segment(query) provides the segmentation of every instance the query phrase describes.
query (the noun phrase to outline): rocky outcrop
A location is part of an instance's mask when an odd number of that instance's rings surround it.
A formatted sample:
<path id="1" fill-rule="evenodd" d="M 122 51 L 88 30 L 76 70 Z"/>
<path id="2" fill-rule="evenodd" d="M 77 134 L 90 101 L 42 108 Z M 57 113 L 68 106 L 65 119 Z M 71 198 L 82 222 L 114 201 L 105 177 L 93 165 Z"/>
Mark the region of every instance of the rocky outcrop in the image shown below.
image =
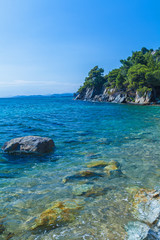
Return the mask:
<path id="1" fill-rule="evenodd" d="M 151 190 L 149 191 L 144 189 L 140 189 L 137 191 L 136 189 L 132 191 L 133 197 L 133 209 L 132 213 L 134 217 L 138 221 L 134 222 L 130 222 L 126 227 L 127 235 L 127 239 L 130 240 L 134 239 L 139 240 L 156 240 L 160 239 L 160 191 Z"/>
<path id="2" fill-rule="evenodd" d="M 97 89 L 95 88 L 86 88 L 80 93 L 79 93 L 75 99 L 76 100 L 92 101 L 103 102 L 123 103 L 127 103 L 144 104 L 150 104 L 152 101 L 153 95 L 152 91 L 145 92 L 144 94 L 136 92 L 127 92 L 119 90 L 118 90 L 115 88 L 110 89 L 106 88 L 102 88 L 102 89 L 97 91 Z"/>
<path id="3" fill-rule="evenodd" d="M 151 102 L 152 96 L 152 91 L 147 91 L 149 92 L 146 92 L 143 94 L 136 92 L 135 103 L 142 104 L 149 104 Z"/>
<path id="4" fill-rule="evenodd" d="M 7 142 L 3 145 L 2 150 L 7 153 L 14 154 L 29 154 L 33 153 L 40 154 L 48 153 L 52 151 L 54 147 L 54 143 L 52 139 L 46 137 L 34 136 L 24 136 L 26 137 L 15 138 Z"/>
<path id="5" fill-rule="evenodd" d="M 92 88 L 88 88 L 84 89 L 81 93 L 77 95 L 76 100 L 81 100 L 88 101 L 95 98 L 95 96 L 99 96 L 102 92 L 102 91 L 101 89 L 97 89 L 93 87 Z"/>

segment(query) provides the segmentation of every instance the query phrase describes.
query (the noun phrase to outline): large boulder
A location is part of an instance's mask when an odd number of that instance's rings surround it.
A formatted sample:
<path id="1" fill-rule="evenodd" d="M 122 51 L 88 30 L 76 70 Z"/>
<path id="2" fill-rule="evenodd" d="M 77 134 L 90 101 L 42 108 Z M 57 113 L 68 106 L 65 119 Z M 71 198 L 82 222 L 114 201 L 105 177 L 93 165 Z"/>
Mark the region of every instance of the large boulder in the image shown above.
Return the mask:
<path id="1" fill-rule="evenodd" d="M 5 152 L 13 154 L 16 153 L 22 154 L 33 153 L 39 154 L 48 153 L 52 151 L 54 147 L 54 143 L 53 140 L 47 137 L 33 136 L 24 136 L 26 137 L 15 138 L 7 142 L 3 145 L 2 149 Z"/>

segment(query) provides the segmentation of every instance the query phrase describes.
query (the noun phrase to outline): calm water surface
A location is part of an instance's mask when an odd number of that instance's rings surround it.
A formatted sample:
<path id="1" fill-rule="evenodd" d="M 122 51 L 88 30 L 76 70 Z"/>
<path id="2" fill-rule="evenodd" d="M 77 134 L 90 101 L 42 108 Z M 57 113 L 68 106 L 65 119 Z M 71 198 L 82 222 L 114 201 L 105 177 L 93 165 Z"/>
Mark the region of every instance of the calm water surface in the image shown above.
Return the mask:
<path id="1" fill-rule="evenodd" d="M 0 203 L 1 217 L 5 231 L 0 235 L 0 239 L 6 239 L 11 235 L 13 240 L 51 240 L 49 239 L 68 240 L 95 239 L 100 240 L 124 239 L 124 226 L 130 221 L 134 220 L 130 210 L 129 196 L 126 189 L 136 186 L 146 188 L 159 188 L 160 164 L 160 106 L 145 106 L 125 105 L 105 103 L 94 103 L 74 101 L 69 97 L 55 98 L 46 97 L 38 98 L 0 99 L 0 147 L 5 142 L 12 138 L 30 135 L 50 136 L 55 142 L 56 148 L 53 154 L 36 157 L 32 156 L 25 157 L 13 156 L 6 156 L 1 150 L 0 163 Z M 98 189 L 105 188 L 109 190 L 95 196 L 75 196 L 74 191 L 75 187 L 80 186 L 81 182 L 76 181 L 65 183 L 62 181 L 65 176 L 74 174 L 78 171 L 87 169 L 86 164 L 94 160 L 103 160 L 107 162 L 114 160 L 118 161 L 121 165 L 122 171 L 125 177 L 119 177 L 109 178 L 106 176 L 84 182 L 88 184 L 92 185 Z M 57 200 L 65 200 L 68 199 L 77 199 L 83 202 L 83 209 L 79 211 L 74 221 L 63 225 L 55 229 L 45 230 L 40 230 L 37 232 L 30 231 L 30 222 L 41 213 L 49 207 Z M 103 168 L 97 171 L 103 172 Z"/>

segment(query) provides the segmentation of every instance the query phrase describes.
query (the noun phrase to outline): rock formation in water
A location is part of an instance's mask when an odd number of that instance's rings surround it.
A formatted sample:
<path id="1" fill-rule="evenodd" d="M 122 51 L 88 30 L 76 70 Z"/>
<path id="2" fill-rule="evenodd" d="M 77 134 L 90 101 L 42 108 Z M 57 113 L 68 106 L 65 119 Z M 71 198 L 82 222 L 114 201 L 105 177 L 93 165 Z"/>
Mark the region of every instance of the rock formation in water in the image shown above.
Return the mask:
<path id="1" fill-rule="evenodd" d="M 2 148 L 3 151 L 12 154 L 16 154 L 14 153 L 23 154 L 29 154 L 33 153 L 38 154 L 48 153 L 52 151 L 54 147 L 54 143 L 53 140 L 47 137 L 33 136 L 27 136 L 23 137 L 17 138 L 12 139 L 4 144 Z"/>

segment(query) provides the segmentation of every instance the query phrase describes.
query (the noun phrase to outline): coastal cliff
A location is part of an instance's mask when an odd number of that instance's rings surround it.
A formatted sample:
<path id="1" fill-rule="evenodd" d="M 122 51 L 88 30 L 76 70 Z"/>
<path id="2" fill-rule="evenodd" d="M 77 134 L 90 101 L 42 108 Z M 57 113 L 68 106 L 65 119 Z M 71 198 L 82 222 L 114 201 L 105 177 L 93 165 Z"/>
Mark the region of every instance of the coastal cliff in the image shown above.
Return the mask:
<path id="1" fill-rule="evenodd" d="M 97 93 L 97 92 L 95 88 L 86 88 L 83 92 L 79 93 L 76 97 L 75 100 L 91 101 L 104 102 L 123 103 L 148 104 L 155 103 L 159 103 L 158 102 L 154 97 L 153 92 L 152 90 L 144 93 L 144 94 L 139 93 L 138 91 L 134 92 L 130 92 L 118 90 L 115 88 L 109 89 L 105 88 L 101 90 L 102 91 Z"/>
<path id="2" fill-rule="evenodd" d="M 104 102 L 124 103 L 145 104 L 156 104 L 160 103 L 160 49 L 154 51 L 151 49 L 142 48 L 141 51 L 133 52 L 131 56 L 126 59 L 128 60 L 120 60 L 121 64 L 120 68 L 114 69 L 104 76 L 104 69 L 100 68 L 97 66 L 90 70 L 87 77 L 85 79 L 83 86 L 80 87 L 75 98 L 75 100 L 93 101 Z"/>

